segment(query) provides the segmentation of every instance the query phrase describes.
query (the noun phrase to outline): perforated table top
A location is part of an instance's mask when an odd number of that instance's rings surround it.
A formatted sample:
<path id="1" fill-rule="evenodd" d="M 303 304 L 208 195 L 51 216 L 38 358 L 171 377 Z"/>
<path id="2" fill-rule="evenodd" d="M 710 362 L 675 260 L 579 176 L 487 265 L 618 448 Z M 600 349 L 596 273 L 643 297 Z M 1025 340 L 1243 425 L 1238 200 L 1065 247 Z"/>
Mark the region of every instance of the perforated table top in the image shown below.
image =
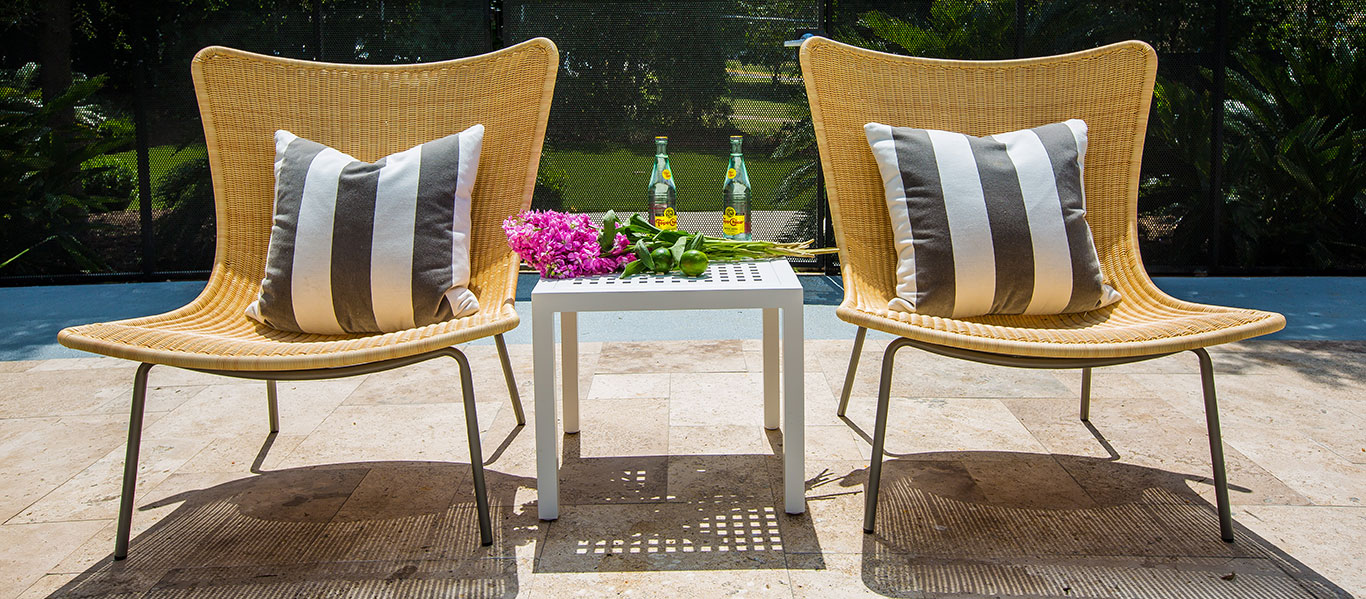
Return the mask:
<path id="1" fill-rule="evenodd" d="M 621 278 L 616 274 L 556 280 L 544 279 L 537 283 L 533 293 L 548 293 L 613 291 L 626 289 L 637 290 L 675 290 L 718 289 L 742 287 L 751 288 L 784 288 L 795 282 L 795 275 L 786 261 L 776 260 L 710 264 L 701 277 L 687 277 L 675 274 L 644 274 Z"/>
<path id="2" fill-rule="evenodd" d="M 801 285 L 788 263 L 783 260 L 711 263 L 701 277 L 688 277 L 673 275 L 637 275 L 621 279 L 615 274 L 559 280 L 540 280 L 532 291 L 533 305 L 539 304 L 557 310 L 670 309 L 693 309 L 719 307 L 769 307 L 791 301 L 791 293 L 801 294 Z"/>

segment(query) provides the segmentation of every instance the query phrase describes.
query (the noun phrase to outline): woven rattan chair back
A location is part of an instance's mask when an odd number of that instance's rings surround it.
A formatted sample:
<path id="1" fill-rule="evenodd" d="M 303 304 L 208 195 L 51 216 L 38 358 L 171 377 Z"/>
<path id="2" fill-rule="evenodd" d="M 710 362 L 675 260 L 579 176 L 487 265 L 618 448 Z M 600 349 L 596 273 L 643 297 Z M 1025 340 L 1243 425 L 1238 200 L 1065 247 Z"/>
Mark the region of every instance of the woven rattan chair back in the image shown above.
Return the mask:
<path id="1" fill-rule="evenodd" d="M 408 65 L 342 65 L 276 58 L 220 47 L 205 48 L 193 59 L 192 74 L 203 121 L 215 195 L 218 241 L 211 280 L 203 297 L 219 296 L 223 285 L 244 297 L 255 297 L 262 277 L 273 215 L 275 132 L 279 128 L 338 149 L 366 162 L 481 124 L 486 128 L 472 203 L 471 286 L 485 308 L 495 310 L 514 299 L 517 257 L 509 248 L 500 227 L 502 219 L 529 207 L 555 81 L 558 54 L 550 40 L 536 39 L 491 54 L 443 62 Z"/>
<path id="2" fill-rule="evenodd" d="M 455 344 L 493 335 L 517 424 L 526 422 L 503 335 L 520 322 L 513 308 L 519 260 L 506 244 L 500 222 L 530 205 L 558 64 L 558 53 L 551 40 L 537 38 L 491 54 L 439 63 L 386 66 L 327 64 L 271 57 L 220 47 L 205 48 L 194 57 L 191 69 L 203 121 L 216 205 L 217 243 L 213 269 L 204 291 L 190 304 L 165 314 L 64 328 L 57 338 L 68 347 L 141 362 L 135 377 L 114 557 L 122 560 L 128 553 L 148 372 L 155 365 L 177 366 L 225 376 L 265 380 L 270 431 L 280 431 L 276 381 L 342 378 L 396 368 L 438 357 L 452 357 L 459 367 L 481 544 L 491 544 L 492 535 L 471 371 L 467 357 Z M 274 212 L 274 132 L 283 129 L 369 161 L 478 125 L 486 126 L 473 194 L 470 289 L 478 296 L 481 310 L 470 316 L 394 333 L 326 336 L 278 331 L 247 319 L 243 309 L 259 295 Z"/>
<path id="3" fill-rule="evenodd" d="M 1151 282 L 1141 262 L 1137 240 L 1137 203 L 1142 149 L 1156 73 L 1156 54 L 1146 43 L 1130 41 L 1066 55 L 1010 61 L 956 61 L 894 56 L 814 37 L 802 44 L 800 55 L 839 248 L 846 295 L 836 314 L 858 328 L 838 412 L 844 416 L 867 327 L 898 335 L 884 350 L 865 508 L 864 532 L 873 532 L 895 354 L 904 346 L 983 363 L 1026 368 L 1076 368 L 1082 370 L 1080 418 L 1089 419 L 1091 369 L 1189 351 L 1198 355 L 1205 399 L 1221 539 L 1234 540 L 1217 412 L 1212 363 L 1204 347 L 1273 332 L 1285 325 L 1281 314 L 1198 304 L 1169 297 Z M 895 294 L 897 260 L 882 179 L 862 128 L 867 122 L 952 131 L 981 136 L 1039 126 L 1075 117 L 1089 125 L 1083 176 L 1089 222 L 1105 279 L 1124 296 L 1118 304 L 1084 313 L 1053 315 L 993 315 L 958 320 L 888 310 L 887 303 Z"/>
<path id="4" fill-rule="evenodd" d="M 1106 280 L 1123 293 L 1150 287 L 1139 259 L 1135 224 L 1140 161 L 1156 70 L 1156 55 L 1146 43 L 1131 41 L 1062 56 L 1008 61 L 960 61 L 894 56 L 815 37 L 802 46 L 801 55 L 846 289 L 846 305 L 855 302 L 863 309 L 883 310 L 894 295 L 896 256 L 881 177 L 862 128 L 867 122 L 943 130 L 983 136 L 1077 118 L 1084 120 L 1090 129 L 1084 176 L 1088 218 Z"/>

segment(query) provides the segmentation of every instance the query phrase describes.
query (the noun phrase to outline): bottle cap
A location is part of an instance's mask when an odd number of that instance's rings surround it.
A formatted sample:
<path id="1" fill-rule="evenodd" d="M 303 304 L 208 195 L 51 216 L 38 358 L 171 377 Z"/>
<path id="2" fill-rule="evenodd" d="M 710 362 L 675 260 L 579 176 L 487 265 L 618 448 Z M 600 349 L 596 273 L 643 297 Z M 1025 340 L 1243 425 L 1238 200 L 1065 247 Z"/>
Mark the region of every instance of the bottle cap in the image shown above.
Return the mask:
<path id="1" fill-rule="evenodd" d="M 667 136 L 657 136 L 656 135 L 655 140 L 666 140 L 668 139 Z"/>

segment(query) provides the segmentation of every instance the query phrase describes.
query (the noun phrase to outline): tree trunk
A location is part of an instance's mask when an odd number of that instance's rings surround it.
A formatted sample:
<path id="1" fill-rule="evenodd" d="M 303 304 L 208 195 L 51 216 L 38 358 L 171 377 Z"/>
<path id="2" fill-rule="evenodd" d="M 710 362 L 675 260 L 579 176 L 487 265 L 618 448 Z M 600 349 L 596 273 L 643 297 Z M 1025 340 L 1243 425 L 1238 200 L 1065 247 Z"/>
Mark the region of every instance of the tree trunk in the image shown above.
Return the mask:
<path id="1" fill-rule="evenodd" d="M 45 108 L 68 90 L 72 82 L 71 48 L 72 34 L 72 11 L 71 0 L 43 0 L 42 5 L 42 31 L 39 43 L 40 58 L 39 81 Z M 69 130 L 75 120 L 74 106 L 50 113 L 48 123 L 55 132 Z M 73 192 L 79 189 L 78 177 L 59 185 L 65 192 Z M 55 137 L 55 143 L 70 147 L 71 141 L 60 134 Z"/>
<path id="2" fill-rule="evenodd" d="M 42 96 L 45 103 L 59 96 L 68 89 L 72 81 L 71 49 L 72 35 L 72 11 L 71 0 L 43 0 L 42 5 L 42 35 L 40 41 L 40 80 Z M 67 114 L 65 118 L 69 119 L 71 115 Z"/>

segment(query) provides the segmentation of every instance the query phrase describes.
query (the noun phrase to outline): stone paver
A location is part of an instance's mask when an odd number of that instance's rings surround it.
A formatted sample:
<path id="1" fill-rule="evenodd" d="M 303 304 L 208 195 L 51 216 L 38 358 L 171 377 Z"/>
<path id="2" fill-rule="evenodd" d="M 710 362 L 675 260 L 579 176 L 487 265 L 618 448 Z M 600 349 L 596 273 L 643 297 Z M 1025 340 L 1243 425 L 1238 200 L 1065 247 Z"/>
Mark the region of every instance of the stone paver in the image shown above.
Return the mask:
<path id="1" fill-rule="evenodd" d="M 1342 597 L 1366 594 L 1366 411 L 1366 343 L 1249 341 L 1214 349 L 1238 540 L 1230 545 L 1218 540 L 1196 361 L 1189 354 L 1096 371 L 1090 425 L 1077 420 L 1078 373 L 991 368 L 904 349 L 896 369 L 877 530 L 863 534 L 864 489 L 883 339 L 868 338 L 846 419 L 834 415 L 851 345 L 847 339 L 807 342 L 807 514 L 790 517 L 780 509 L 782 433 L 762 429 L 762 363 L 758 341 L 596 342 L 581 346 L 581 434 L 562 436 L 561 519 L 543 523 L 536 518 L 534 434 L 515 424 L 494 347 L 469 345 L 496 540 L 491 547 L 479 547 L 456 365 L 444 361 L 335 382 L 281 384 L 281 434 L 267 437 L 264 385 L 170 369 L 152 371 L 130 560 L 110 562 L 132 365 L 100 358 L 0 363 L 0 599 L 52 597 L 344 596 L 615 597 Z M 510 345 L 519 391 L 532 418 L 530 347 Z"/>

